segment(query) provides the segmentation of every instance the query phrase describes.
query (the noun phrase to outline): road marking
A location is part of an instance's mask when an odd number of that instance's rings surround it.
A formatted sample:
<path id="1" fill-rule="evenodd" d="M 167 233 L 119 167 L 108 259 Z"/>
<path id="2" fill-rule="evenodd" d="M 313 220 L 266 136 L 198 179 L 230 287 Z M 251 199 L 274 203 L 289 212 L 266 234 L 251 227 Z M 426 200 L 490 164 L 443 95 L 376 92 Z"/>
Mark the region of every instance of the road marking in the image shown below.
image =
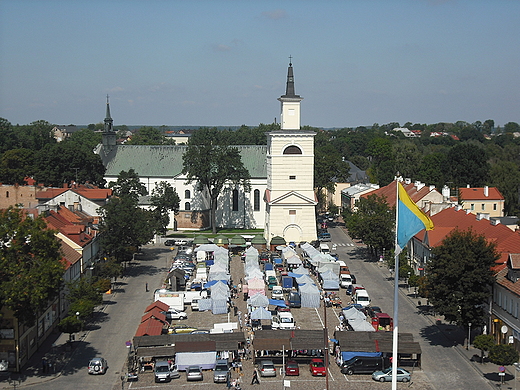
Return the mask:
<path id="1" fill-rule="evenodd" d="M 319 313 L 318 308 L 315 308 L 315 311 L 318 317 L 322 327 L 324 327 L 324 322 L 323 322 L 320 314 Z"/>

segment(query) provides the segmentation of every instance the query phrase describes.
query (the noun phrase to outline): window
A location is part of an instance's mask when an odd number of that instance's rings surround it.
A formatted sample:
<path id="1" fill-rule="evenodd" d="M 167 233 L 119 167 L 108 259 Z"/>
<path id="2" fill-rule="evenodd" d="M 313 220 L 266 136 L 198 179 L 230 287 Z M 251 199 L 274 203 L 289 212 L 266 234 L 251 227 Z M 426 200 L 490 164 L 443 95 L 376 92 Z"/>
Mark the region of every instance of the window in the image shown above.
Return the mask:
<path id="1" fill-rule="evenodd" d="M 9 191 L 6 191 L 6 198 L 9 198 Z"/>
<path id="2" fill-rule="evenodd" d="M 296 210 L 289 210 L 289 215 L 296 215 Z"/>
<path id="3" fill-rule="evenodd" d="M 283 152 L 284 155 L 291 154 L 302 154 L 302 152 L 300 148 L 296 146 L 292 145 L 290 146 L 288 146 Z"/>
<path id="4" fill-rule="evenodd" d="M 496 211 L 497 209 L 497 204 L 493 204 L 493 210 Z"/>
<path id="5" fill-rule="evenodd" d="M 238 211 L 238 190 L 236 189 L 234 189 L 232 193 L 232 211 Z"/>
<path id="6" fill-rule="evenodd" d="M 183 208 L 187 211 L 191 210 L 191 206 L 190 202 L 186 202 L 185 204 L 185 208 Z"/>
<path id="7" fill-rule="evenodd" d="M 475 210 L 475 205 L 473 204 L 470 205 L 470 210 L 473 211 Z"/>
<path id="8" fill-rule="evenodd" d="M 485 204 L 481 204 L 481 210 L 484 211 L 485 209 Z"/>
<path id="9" fill-rule="evenodd" d="M 191 195 L 190 190 L 185 190 L 185 199 L 190 199 L 191 197 Z"/>
<path id="10" fill-rule="evenodd" d="M 296 178 L 296 176 L 289 176 L 290 181 L 291 180 L 295 180 Z"/>
<path id="11" fill-rule="evenodd" d="M 254 211 L 260 211 L 260 191 L 257 189 L 255 189 L 254 192 Z"/>

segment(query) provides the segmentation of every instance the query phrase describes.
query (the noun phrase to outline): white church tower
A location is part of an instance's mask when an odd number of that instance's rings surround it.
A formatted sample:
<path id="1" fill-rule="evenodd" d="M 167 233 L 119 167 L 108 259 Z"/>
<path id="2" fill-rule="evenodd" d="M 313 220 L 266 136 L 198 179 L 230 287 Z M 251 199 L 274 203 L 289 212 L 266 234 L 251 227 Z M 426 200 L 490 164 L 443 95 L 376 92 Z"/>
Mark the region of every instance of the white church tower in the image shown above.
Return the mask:
<path id="1" fill-rule="evenodd" d="M 268 243 L 276 236 L 282 236 L 287 243 L 293 241 L 297 243 L 304 241 L 310 242 L 317 239 L 315 209 L 317 203 L 314 191 L 314 131 L 300 129 L 300 104 L 303 98 L 295 94 L 293 70 L 292 63 L 289 63 L 286 88 L 286 93 L 277 99 L 281 102 L 281 130 L 273 131 L 268 134 L 267 152 L 267 187 L 265 196 L 266 212 L 265 237 Z"/>

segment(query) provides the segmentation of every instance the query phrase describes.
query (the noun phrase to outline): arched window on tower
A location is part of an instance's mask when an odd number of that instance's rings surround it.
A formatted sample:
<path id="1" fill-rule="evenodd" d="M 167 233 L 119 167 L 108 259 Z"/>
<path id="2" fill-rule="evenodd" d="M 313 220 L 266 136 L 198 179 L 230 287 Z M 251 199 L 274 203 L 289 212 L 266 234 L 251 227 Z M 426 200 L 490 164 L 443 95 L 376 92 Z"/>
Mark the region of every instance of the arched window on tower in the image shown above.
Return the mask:
<path id="1" fill-rule="evenodd" d="M 254 192 L 254 211 L 260 211 L 260 191 L 257 189 L 255 189 Z"/>
<path id="2" fill-rule="evenodd" d="M 283 152 L 284 155 L 291 154 L 302 154 L 302 150 L 297 146 L 293 145 L 286 147 L 285 150 Z"/>
<path id="3" fill-rule="evenodd" d="M 191 206 L 190 202 L 186 202 L 185 205 L 185 210 L 187 211 L 191 210 Z"/>
<path id="4" fill-rule="evenodd" d="M 190 199 L 191 197 L 191 195 L 190 190 L 186 189 L 188 190 L 185 190 L 185 199 Z"/>
<path id="5" fill-rule="evenodd" d="M 238 211 L 238 190 L 236 189 L 234 189 L 232 193 L 232 211 Z"/>

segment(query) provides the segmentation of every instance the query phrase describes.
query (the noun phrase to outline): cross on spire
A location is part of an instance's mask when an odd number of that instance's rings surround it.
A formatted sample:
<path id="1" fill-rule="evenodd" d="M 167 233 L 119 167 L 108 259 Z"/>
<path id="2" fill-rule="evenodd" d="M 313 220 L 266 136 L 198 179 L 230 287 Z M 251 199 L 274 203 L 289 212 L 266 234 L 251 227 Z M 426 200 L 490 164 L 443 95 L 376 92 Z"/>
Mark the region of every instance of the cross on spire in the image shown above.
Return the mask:
<path id="1" fill-rule="evenodd" d="M 292 66 L 292 56 L 290 55 L 289 57 L 290 61 L 289 66 Z"/>

